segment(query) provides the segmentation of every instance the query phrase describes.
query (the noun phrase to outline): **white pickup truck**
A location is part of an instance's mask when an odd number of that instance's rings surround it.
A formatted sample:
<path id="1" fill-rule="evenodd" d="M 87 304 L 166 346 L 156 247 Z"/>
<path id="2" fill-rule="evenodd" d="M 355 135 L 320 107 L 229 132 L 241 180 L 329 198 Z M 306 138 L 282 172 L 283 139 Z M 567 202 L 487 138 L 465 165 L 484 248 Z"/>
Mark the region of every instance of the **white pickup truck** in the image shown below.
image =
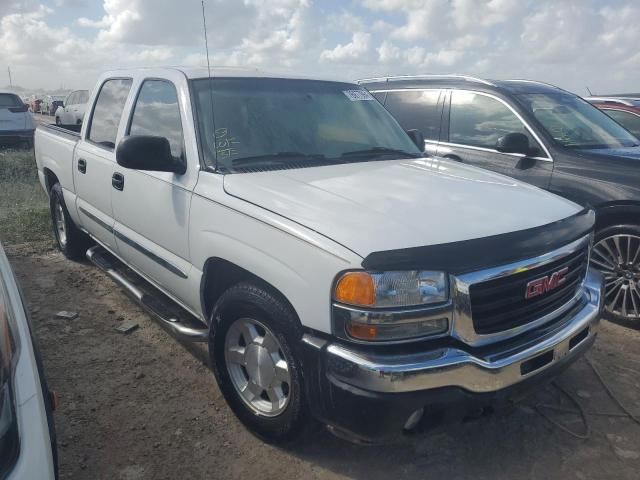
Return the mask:
<path id="1" fill-rule="evenodd" d="M 290 440 L 315 418 L 340 435 L 363 442 L 384 441 L 400 433 L 428 428 L 452 413 L 459 419 L 501 400 L 510 400 L 573 361 L 593 343 L 601 310 L 602 278 L 588 267 L 594 213 L 576 204 L 510 178 L 440 158 L 425 157 L 416 145 L 423 145 L 419 132 L 404 132 L 386 110 L 362 88 L 356 84 L 263 74 L 250 70 L 219 69 L 212 78 L 202 69 L 157 68 L 113 71 L 102 75 L 89 100 L 86 119 L 78 132 L 55 126 L 39 126 L 35 135 L 35 150 L 40 179 L 49 196 L 56 241 L 67 257 L 86 256 L 122 285 L 170 331 L 186 339 L 208 342 L 212 370 L 229 405 L 248 429 L 273 442 Z"/>

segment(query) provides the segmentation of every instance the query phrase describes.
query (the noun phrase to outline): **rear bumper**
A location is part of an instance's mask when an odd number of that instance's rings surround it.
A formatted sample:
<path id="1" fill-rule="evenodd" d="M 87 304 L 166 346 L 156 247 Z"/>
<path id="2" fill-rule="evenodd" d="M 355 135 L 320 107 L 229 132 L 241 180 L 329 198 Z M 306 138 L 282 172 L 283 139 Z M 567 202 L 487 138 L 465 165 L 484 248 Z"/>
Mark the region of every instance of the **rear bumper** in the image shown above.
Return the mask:
<path id="1" fill-rule="evenodd" d="M 583 297 L 574 307 L 545 326 L 494 345 L 473 347 L 457 342 L 410 354 L 396 353 L 385 354 L 331 342 L 305 334 L 302 344 L 305 374 L 309 381 L 309 396 L 312 408 L 317 417 L 338 430 L 365 441 L 382 441 L 401 433 L 411 414 L 424 408 L 424 423 L 429 423 L 435 418 L 464 417 L 465 413 L 499 401 L 517 398 L 538 383 L 556 375 L 579 357 L 594 341 L 602 308 L 602 279 L 596 271 L 590 271 L 586 279 Z"/>

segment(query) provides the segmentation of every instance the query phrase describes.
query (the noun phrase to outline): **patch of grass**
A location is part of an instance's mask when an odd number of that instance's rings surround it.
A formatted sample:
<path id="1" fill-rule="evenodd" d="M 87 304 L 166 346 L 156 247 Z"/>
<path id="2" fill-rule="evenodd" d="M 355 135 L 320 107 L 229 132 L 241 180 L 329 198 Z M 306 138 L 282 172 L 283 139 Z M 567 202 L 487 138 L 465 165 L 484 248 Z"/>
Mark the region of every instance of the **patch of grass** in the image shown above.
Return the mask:
<path id="1" fill-rule="evenodd" d="M 51 226 L 48 204 L 48 199 L 38 180 L 35 158 L 32 151 L 24 151 L 2 150 L 0 154 L 0 241 L 5 244 L 11 244 L 33 242 L 38 242 L 44 245 L 50 245 L 52 241 Z"/>

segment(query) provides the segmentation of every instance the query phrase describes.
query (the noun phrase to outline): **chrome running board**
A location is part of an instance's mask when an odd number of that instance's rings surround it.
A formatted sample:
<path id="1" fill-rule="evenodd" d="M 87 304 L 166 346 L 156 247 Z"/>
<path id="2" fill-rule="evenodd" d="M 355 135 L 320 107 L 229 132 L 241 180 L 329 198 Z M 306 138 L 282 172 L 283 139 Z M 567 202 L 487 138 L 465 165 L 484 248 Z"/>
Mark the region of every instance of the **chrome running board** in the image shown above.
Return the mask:
<path id="1" fill-rule="evenodd" d="M 161 323 L 161 325 L 179 338 L 195 342 L 206 342 L 208 338 L 208 329 L 198 319 L 178 305 L 143 279 L 100 245 L 91 248 L 86 252 L 86 256 L 91 262 L 102 270 L 121 286 L 148 313 Z"/>

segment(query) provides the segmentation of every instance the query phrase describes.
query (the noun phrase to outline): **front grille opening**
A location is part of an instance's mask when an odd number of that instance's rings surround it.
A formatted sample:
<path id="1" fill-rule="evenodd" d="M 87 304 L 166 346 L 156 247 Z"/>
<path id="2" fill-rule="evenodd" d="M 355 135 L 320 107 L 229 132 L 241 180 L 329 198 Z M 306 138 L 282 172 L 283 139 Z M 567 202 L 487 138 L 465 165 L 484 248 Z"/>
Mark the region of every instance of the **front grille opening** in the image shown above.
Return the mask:
<path id="1" fill-rule="evenodd" d="M 552 362 L 554 354 L 553 350 L 551 350 L 545 353 L 544 353 L 522 363 L 520 369 L 523 376 L 531 373 L 539 369 Z"/>
<path id="2" fill-rule="evenodd" d="M 571 301 L 576 295 L 581 286 L 587 271 L 587 249 L 586 247 L 550 263 L 528 271 L 520 272 L 508 276 L 471 285 L 470 290 L 471 309 L 473 324 L 477 334 L 492 334 L 525 325 L 553 312 Z M 525 298 L 528 282 L 548 276 L 567 267 L 568 273 L 561 285 L 540 295 L 529 299 Z"/>
<path id="3" fill-rule="evenodd" d="M 573 350 L 574 348 L 575 347 L 588 337 L 589 333 L 589 327 L 586 327 L 586 328 L 572 338 L 571 339 L 569 343 L 569 350 Z"/>

